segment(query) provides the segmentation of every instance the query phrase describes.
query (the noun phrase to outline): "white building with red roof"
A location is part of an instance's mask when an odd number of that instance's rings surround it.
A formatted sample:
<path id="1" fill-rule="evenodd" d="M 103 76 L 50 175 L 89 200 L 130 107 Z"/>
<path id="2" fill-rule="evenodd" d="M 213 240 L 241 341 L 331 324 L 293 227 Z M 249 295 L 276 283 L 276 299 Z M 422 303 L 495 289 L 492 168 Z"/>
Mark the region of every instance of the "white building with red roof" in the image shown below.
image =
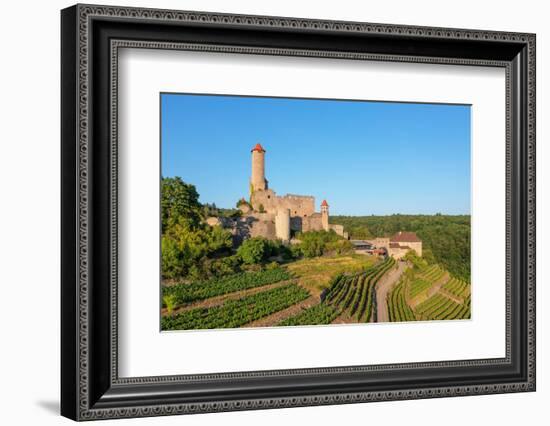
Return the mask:
<path id="1" fill-rule="evenodd" d="M 395 234 L 389 239 L 389 243 L 387 249 L 389 255 L 397 259 L 401 258 L 410 251 L 414 250 L 418 256 L 422 256 L 422 240 L 419 239 L 415 232 L 410 232 L 400 231 Z"/>

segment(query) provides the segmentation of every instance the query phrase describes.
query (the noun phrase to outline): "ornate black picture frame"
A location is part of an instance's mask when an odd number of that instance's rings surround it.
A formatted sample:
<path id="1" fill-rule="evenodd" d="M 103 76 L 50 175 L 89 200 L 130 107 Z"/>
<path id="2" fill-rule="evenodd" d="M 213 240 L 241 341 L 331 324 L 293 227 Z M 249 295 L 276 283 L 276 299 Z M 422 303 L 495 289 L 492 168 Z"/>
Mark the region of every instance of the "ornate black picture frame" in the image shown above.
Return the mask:
<path id="1" fill-rule="evenodd" d="M 529 391 L 535 391 L 535 34 L 531 34 L 301 19 L 83 5 L 76 5 L 61 12 L 62 88 L 62 183 L 61 383 L 61 414 L 75 420 L 84 420 L 240 410 Z M 329 366 L 325 368 L 177 376 L 119 378 L 117 363 L 117 127 L 117 48 L 175 49 L 368 60 L 503 67 L 506 71 L 507 199 L 506 226 L 506 354 L 505 358 L 368 366 Z"/>

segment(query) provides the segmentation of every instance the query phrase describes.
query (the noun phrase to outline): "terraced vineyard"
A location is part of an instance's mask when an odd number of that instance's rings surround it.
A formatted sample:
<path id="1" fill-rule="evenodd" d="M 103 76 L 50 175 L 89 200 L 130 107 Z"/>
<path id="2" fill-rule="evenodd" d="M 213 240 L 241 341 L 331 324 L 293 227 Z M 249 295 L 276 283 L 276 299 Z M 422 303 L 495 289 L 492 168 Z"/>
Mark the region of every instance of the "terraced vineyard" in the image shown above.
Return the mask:
<path id="1" fill-rule="evenodd" d="M 436 265 L 412 268 L 410 263 L 398 262 L 390 257 L 376 262 L 372 259 L 365 262 L 362 271 L 358 268 L 343 273 L 341 267 L 334 271 L 335 276 L 324 284 L 325 289 L 319 297 L 319 290 L 311 286 L 307 271 L 296 274 L 283 267 L 255 272 L 247 272 L 207 281 L 163 287 L 163 300 L 167 308 L 162 311 L 161 330 L 178 330 L 272 326 L 299 326 L 357 322 L 434 320 L 470 318 L 470 284 L 449 276 L 448 272 Z M 315 261 L 311 260 L 308 268 L 316 274 Z M 327 261 L 319 260 L 326 267 Z"/>
<path id="2" fill-rule="evenodd" d="M 285 286 L 248 296 L 238 300 L 229 301 L 220 306 L 211 308 L 200 308 L 184 311 L 176 315 L 162 317 L 161 326 L 163 330 L 211 329 L 216 328 L 236 328 L 263 317 L 293 305 L 309 297 L 308 291 L 294 284 L 290 284 Z"/>
<path id="3" fill-rule="evenodd" d="M 195 282 L 188 284 L 179 284 L 171 286 L 163 287 L 163 298 L 173 298 L 172 301 L 176 306 L 181 306 L 195 301 L 202 300 L 229 293 L 263 286 L 290 279 L 290 274 L 285 270 L 280 268 L 269 270 L 265 270 L 258 272 L 249 272 L 232 275 L 222 278 L 199 282 Z"/>
<path id="4" fill-rule="evenodd" d="M 415 321 L 416 317 L 413 311 L 407 303 L 407 300 L 405 296 L 405 283 L 402 279 L 396 286 L 389 296 L 388 305 L 389 318 L 391 322 Z"/>
<path id="5" fill-rule="evenodd" d="M 179 330 L 246 327 L 251 326 L 288 326 L 329 324 L 334 322 L 344 314 L 347 322 L 368 322 L 372 320 L 375 295 L 374 291 L 376 283 L 397 264 L 393 258 L 378 261 L 366 258 L 363 269 L 356 268 L 344 273 L 340 267 L 335 271 L 337 275 L 329 282 L 324 284 L 326 288 L 322 297 L 312 288 L 304 285 L 299 279 L 309 284 L 303 270 L 299 275 L 282 268 L 237 274 L 216 280 L 169 286 L 163 288 L 163 300 L 166 307 L 162 312 L 161 325 L 162 330 Z M 319 259 L 322 266 L 326 267 L 326 259 Z M 309 265 L 312 272 L 318 272 L 314 265 Z"/>
<path id="6" fill-rule="evenodd" d="M 320 325 L 329 324 L 333 322 L 339 314 L 338 310 L 331 306 L 326 304 L 318 304 L 293 317 L 288 318 L 282 321 L 277 325 L 282 326 L 312 325 Z"/>
<path id="7" fill-rule="evenodd" d="M 348 276 L 342 275 L 329 289 L 325 297 L 324 303 L 333 307 L 338 310 L 341 314 L 346 314 L 353 318 L 359 322 L 368 322 L 371 318 L 373 309 L 374 291 L 374 286 L 386 272 L 395 266 L 396 261 L 392 258 L 387 259 L 364 272 Z"/>
<path id="8" fill-rule="evenodd" d="M 469 296 L 470 286 L 465 282 L 460 280 L 453 278 L 443 285 L 443 289 L 458 297 L 465 297 Z"/>
<path id="9" fill-rule="evenodd" d="M 403 276 L 388 295 L 388 309 L 390 321 L 395 322 L 421 320 L 443 320 L 466 319 L 471 318 L 470 289 L 470 283 L 449 276 L 447 272 L 438 265 L 432 265 L 425 267 L 412 269 L 410 273 Z"/>

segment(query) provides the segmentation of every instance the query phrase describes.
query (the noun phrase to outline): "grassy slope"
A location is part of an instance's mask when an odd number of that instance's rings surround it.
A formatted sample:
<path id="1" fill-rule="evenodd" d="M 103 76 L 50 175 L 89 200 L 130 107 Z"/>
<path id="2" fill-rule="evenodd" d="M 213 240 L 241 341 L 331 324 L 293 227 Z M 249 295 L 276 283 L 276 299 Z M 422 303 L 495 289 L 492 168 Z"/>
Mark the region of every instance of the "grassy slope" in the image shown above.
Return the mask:
<path id="1" fill-rule="evenodd" d="M 377 260 L 373 257 L 369 257 L 362 255 L 343 255 L 345 256 L 324 257 L 320 257 L 309 259 L 304 259 L 288 264 L 286 267 L 296 278 L 299 284 L 308 289 L 313 295 L 318 296 L 323 289 L 327 287 L 330 283 L 331 278 L 340 273 L 346 272 L 347 273 L 359 272 L 373 265 Z"/>

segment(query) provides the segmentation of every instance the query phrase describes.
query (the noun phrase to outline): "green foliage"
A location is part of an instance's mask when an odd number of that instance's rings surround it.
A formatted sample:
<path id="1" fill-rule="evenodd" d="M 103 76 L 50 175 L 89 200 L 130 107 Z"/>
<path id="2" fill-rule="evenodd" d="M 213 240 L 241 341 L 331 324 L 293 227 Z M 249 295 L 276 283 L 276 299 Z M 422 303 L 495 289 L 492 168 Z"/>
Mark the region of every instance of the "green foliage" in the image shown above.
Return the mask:
<path id="1" fill-rule="evenodd" d="M 417 320 L 414 313 L 407 303 L 405 293 L 405 280 L 401 279 L 397 285 L 393 289 L 388 296 L 388 305 L 389 321 L 394 322 L 412 321 Z"/>
<path id="2" fill-rule="evenodd" d="M 437 261 L 431 249 L 427 248 L 423 248 L 422 253 L 422 257 L 427 263 L 428 264 L 433 264 L 437 263 Z"/>
<path id="3" fill-rule="evenodd" d="M 397 263 L 393 258 L 387 258 L 382 262 L 374 266 L 369 268 L 364 272 L 352 275 L 337 275 L 331 286 L 327 292 L 323 303 L 333 306 L 340 312 L 345 312 L 352 317 L 356 317 L 359 322 L 368 322 L 373 314 L 374 303 L 375 285 L 382 277 L 386 273 Z"/>
<path id="4" fill-rule="evenodd" d="M 444 284 L 443 289 L 454 295 L 458 297 L 465 297 L 469 295 L 470 291 L 470 285 L 466 282 L 465 282 L 453 277 L 448 282 Z"/>
<path id="5" fill-rule="evenodd" d="M 240 271 L 241 259 L 236 255 L 232 255 L 219 258 L 211 259 L 206 259 L 203 263 L 203 268 L 207 275 L 210 276 L 219 277 L 234 274 Z"/>
<path id="6" fill-rule="evenodd" d="M 466 281 L 470 281 L 470 241 L 471 219 L 469 215 L 459 215 L 455 216 L 439 214 L 435 215 L 402 215 L 380 216 L 330 216 L 331 223 L 343 225 L 353 239 L 366 239 L 378 237 L 390 236 L 399 231 L 407 231 L 416 232 L 418 236 L 423 242 L 423 256 L 429 264 L 438 263 L 454 275 Z"/>
<path id="7" fill-rule="evenodd" d="M 232 246 L 232 237 L 229 231 L 217 226 L 213 227 L 202 223 L 202 216 L 213 214 L 221 214 L 222 209 L 218 209 L 214 204 L 202 206 L 198 201 L 199 195 L 194 186 L 184 182 L 178 177 L 172 178 L 163 178 L 161 182 L 161 203 L 162 237 L 161 242 L 162 258 L 161 265 L 162 277 L 166 279 L 185 278 L 195 280 L 212 275 L 221 274 L 238 270 L 233 262 L 222 262 L 218 264 L 212 260 L 230 253 Z"/>
<path id="8" fill-rule="evenodd" d="M 173 294 L 169 294 L 171 295 L 164 295 L 162 299 L 163 300 L 163 304 L 166 308 L 168 313 L 172 313 L 175 307 L 176 307 L 177 299 L 175 295 Z"/>
<path id="9" fill-rule="evenodd" d="M 461 304 L 457 303 L 450 299 L 440 294 L 437 294 L 416 307 L 416 312 L 420 315 L 421 319 L 428 320 L 466 319 L 470 317 L 470 309 L 469 298 L 465 303 Z"/>
<path id="10" fill-rule="evenodd" d="M 277 268 L 278 269 L 265 270 L 252 273 L 241 273 L 221 278 L 216 278 L 205 281 L 199 281 L 187 284 L 180 284 L 163 287 L 163 296 L 174 295 L 177 305 L 181 305 L 225 294 L 257 287 L 289 279 L 290 275 L 285 269 Z"/>
<path id="11" fill-rule="evenodd" d="M 292 245 L 289 247 L 290 257 L 290 258 L 294 258 L 296 259 L 301 257 L 302 255 L 302 251 L 300 247 L 300 245 Z"/>
<path id="12" fill-rule="evenodd" d="M 253 237 L 245 240 L 238 249 L 237 252 L 238 256 L 242 259 L 243 263 L 250 265 L 260 263 L 267 259 L 271 252 L 271 248 L 269 242 L 265 238 L 261 237 Z"/>
<path id="13" fill-rule="evenodd" d="M 166 316 L 161 318 L 161 329 L 166 330 L 199 329 L 230 328 L 240 327 L 260 318 L 264 317 L 293 305 L 309 297 L 307 290 L 294 284 L 284 286 L 262 292 L 236 300 L 227 302 L 223 305 L 211 308 L 202 308 L 192 309 L 173 316 Z"/>
<path id="14" fill-rule="evenodd" d="M 340 312 L 333 307 L 325 304 L 318 304 L 303 311 L 297 315 L 286 319 L 280 322 L 277 326 L 288 326 L 311 325 L 320 325 L 329 324 L 337 318 Z"/>
<path id="15" fill-rule="evenodd" d="M 162 237 L 162 274 L 164 278 L 175 278 L 189 276 L 192 280 L 207 275 L 207 269 L 208 259 L 229 253 L 232 247 L 232 237 L 230 232 L 218 226 L 213 227 L 203 224 L 193 226 L 186 216 L 181 216 L 176 223 L 171 223 Z"/>
<path id="16" fill-rule="evenodd" d="M 266 270 L 274 270 L 278 268 L 279 268 L 279 266 L 278 262 L 274 261 L 272 261 L 266 265 Z"/>
<path id="17" fill-rule="evenodd" d="M 165 278 L 175 278 L 183 275 L 183 270 L 184 264 L 182 258 L 182 253 L 179 249 L 175 240 L 163 236 L 161 240 L 161 262 L 162 276 Z"/>
<path id="18" fill-rule="evenodd" d="M 170 226 L 175 223 L 181 222 L 182 218 L 189 222 L 189 226 L 194 227 L 200 223 L 202 212 L 202 207 L 199 201 L 199 195 L 195 187 L 182 181 L 181 177 L 161 178 L 161 219 L 163 232 Z"/>
<path id="19" fill-rule="evenodd" d="M 335 241 L 330 241 L 326 243 L 323 252 L 325 254 L 334 254 L 339 255 L 350 254 L 354 253 L 354 247 L 352 243 L 348 240 L 344 239 L 340 239 Z"/>
<path id="20" fill-rule="evenodd" d="M 329 249 L 335 250 L 337 248 L 345 249 L 345 243 L 339 243 L 342 239 L 332 230 L 330 231 L 311 231 L 303 233 L 299 233 L 296 238 L 301 241 L 299 247 L 303 255 L 308 258 L 317 257 L 322 255 Z"/>
<path id="21" fill-rule="evenodd" d="M 412 255 L 408 255 L 408 261 L 412 263 L 413 267 L 405 271 L 399 282 L 391 291 L 388 298 L 388 309 L 390 321 L 435 320 L 465 319 L 470 317 L 470 284 L 455 277 L 448 278 L 447 272 L 438 265 L 429 265 L 424 260 Z M 433 293 L 428 297 L 430 289 L 437 283 L 441 284 L 442 280 L 446 280 L 439 291 Z M 408 305 L 413 299 L 422 303 Z"/>

